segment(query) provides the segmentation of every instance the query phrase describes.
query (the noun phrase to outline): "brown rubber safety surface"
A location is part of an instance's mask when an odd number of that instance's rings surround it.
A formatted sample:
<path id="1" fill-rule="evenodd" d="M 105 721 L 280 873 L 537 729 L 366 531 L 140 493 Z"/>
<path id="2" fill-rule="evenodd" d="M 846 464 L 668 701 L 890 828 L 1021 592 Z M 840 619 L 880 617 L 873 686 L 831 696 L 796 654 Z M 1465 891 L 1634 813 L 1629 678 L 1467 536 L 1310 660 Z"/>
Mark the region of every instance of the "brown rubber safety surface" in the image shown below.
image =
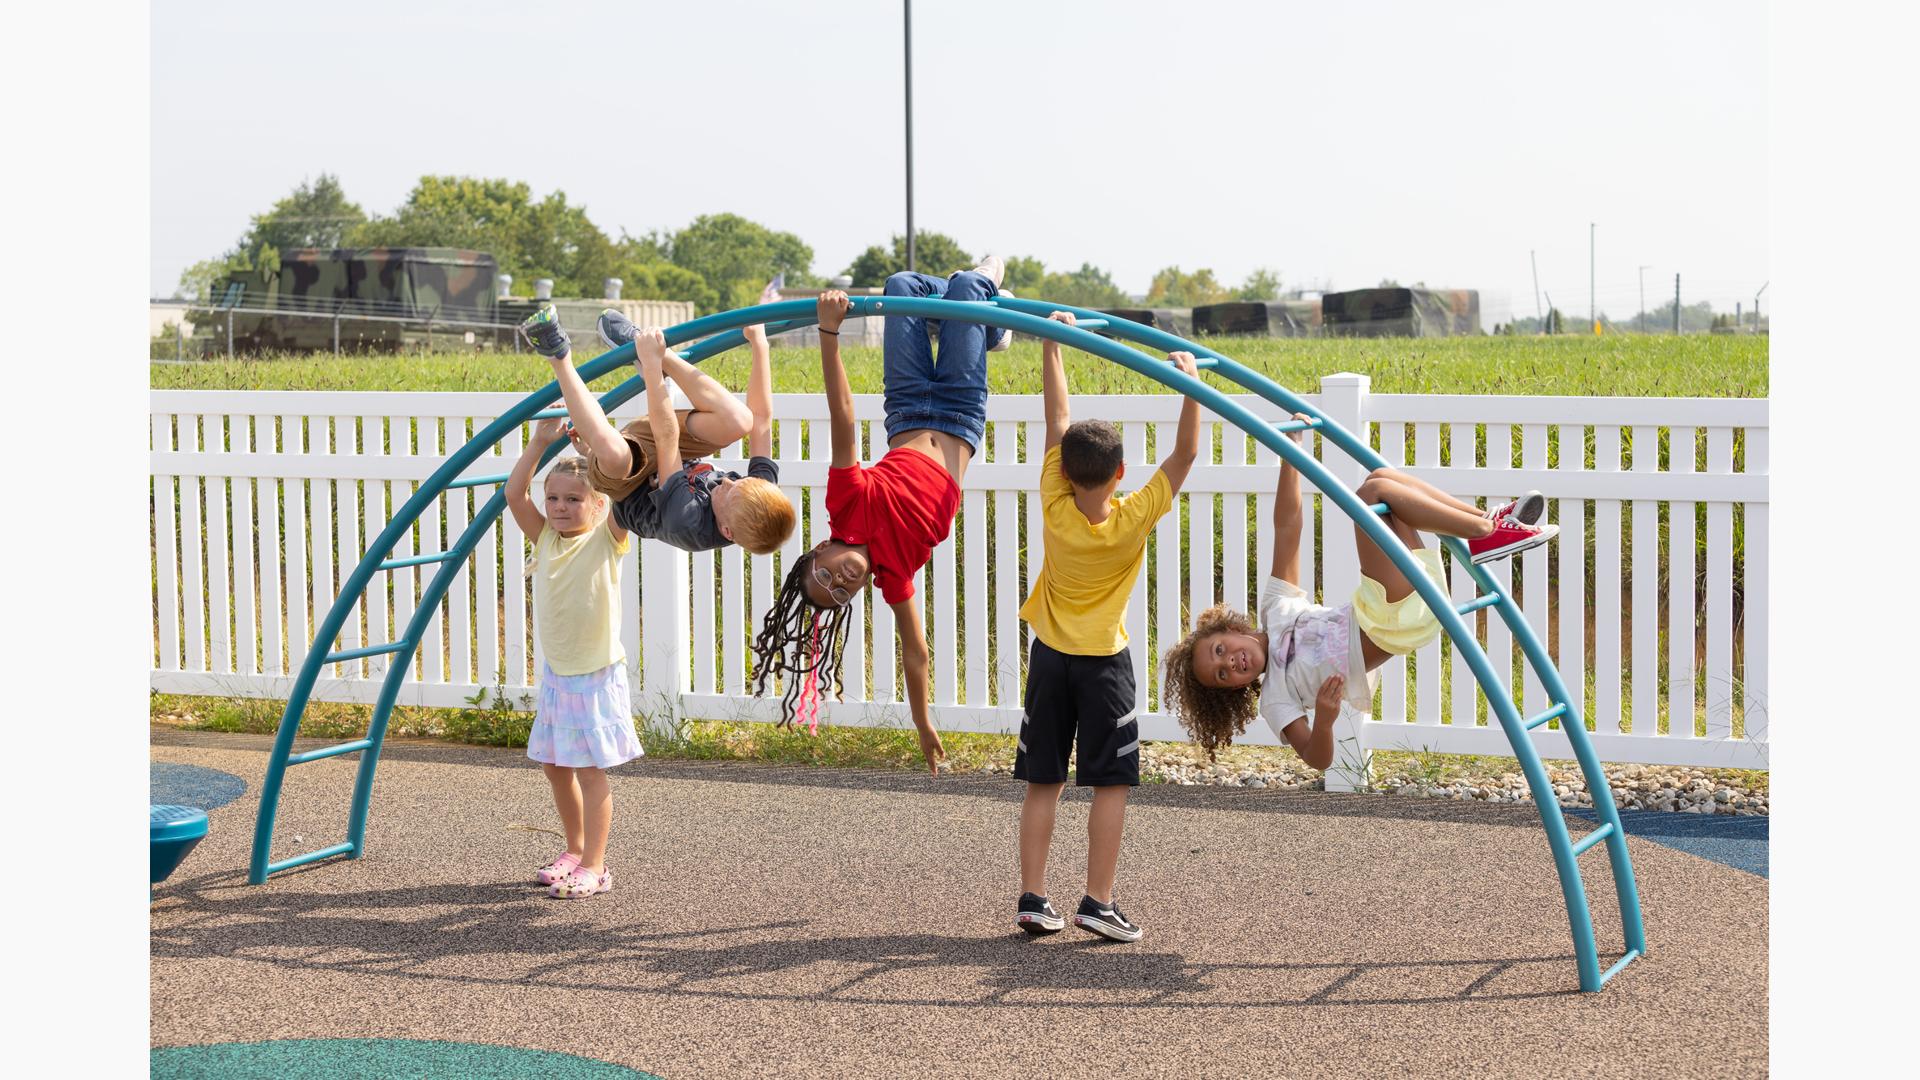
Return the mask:
<path id="1" fill-rule="evenodd" d="M 153 759 L 223 769 L 248 781 L 247 795 L 211 813 L 211 833 L 152 900 L 152 1041 L 155 1046 L 293 1038 L 397 1038 L 471 1041 L 583 1055 L 678 1079 L 698 1077 L 1522 1076 L 1757 1076 L 1767 1072 L 1768 881 L 1655 843 L 1630 841 L 1652 950 L 1596 995 L 1579 993 L 1565 907 L 1535 810 L 1376 796 L 1154 786 L 1137 789 L 1129 809 L 1117 900 L 1146 936 L 1125 946 L 1073 929 L 1035 940 L 1016 930 L 1018 781 L 716 763 L 634 762 L 614 770 L 613 892 L 579 902 L 548 899 L 532 872 L 561 850 L 554 813 L 544 775 L 518 751 L 396 742 L 382 756 L 364 858 L 320 862 L 248 887 L 244 876 L 268 742 L 264 738 L 155 732 Z M 342 841 L 356 755 L 291 768 L 276 834 L 276 858 Z M 1059 816 L 1050 881 L 1056 905 L 1070 915 L 1084 887 L 1086 796 L 1070 789 Z M 1582 858 L 1605 965 L 1621 951 L 1617 908 L 1603 847 Z"/>

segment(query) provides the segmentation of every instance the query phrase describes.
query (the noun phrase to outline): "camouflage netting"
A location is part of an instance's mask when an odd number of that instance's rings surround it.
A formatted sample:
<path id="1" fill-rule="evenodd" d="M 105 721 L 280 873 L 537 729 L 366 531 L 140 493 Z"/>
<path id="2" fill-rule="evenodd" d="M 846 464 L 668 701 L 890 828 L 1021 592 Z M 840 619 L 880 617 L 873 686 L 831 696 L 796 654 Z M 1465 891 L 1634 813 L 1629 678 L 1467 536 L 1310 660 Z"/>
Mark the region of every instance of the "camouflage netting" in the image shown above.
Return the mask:
<path id="1" fill-rule="evenodd" d="M 1191 308 L 1108 308 L 1100 310 L 1105 314 L 1150 326 L 1180 337 L 1191 337 L 1193 332 L 1193 321 Z"/>
<path id="2" fill-rule="evenodd" d="M 1434 337 L 1481 333 L 1479 297 L 1477 290 L 1439 290 L 1416 288 L 1389 287 L 1324 294 L 1321 301 L 1326 332 L 1335 336 L 1389 336 Z"/>
<path id="3" fill-rule="evenodd" d="M 1202 306 L 1192 309 L 1193 332 L 1202 335 L 1245 335 L 1279 337 L 1303 337 L 1316 333 L 1321 325 L 1321 303 L 1315 300 L 1238 301 Z"/>

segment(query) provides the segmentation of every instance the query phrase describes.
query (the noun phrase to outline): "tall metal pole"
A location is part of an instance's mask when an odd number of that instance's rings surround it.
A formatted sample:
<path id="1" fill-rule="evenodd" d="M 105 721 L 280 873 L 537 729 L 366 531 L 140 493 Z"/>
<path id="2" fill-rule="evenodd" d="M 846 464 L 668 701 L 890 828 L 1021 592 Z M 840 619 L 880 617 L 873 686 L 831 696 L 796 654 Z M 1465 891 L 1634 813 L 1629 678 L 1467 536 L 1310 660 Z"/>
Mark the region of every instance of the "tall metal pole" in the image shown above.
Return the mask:
<path id="1" fill-rule="evenodd" d="M 1756 333 L 1760 327 L 1760 296 L 1771 282 L 1763 283 L 1759 290 L 1755 294 L 1753 311 L 1754 317 L 1754 328 Z"/>
<path id="2" fill-rule="evenodd" d="M 1591 332 L 1597 335 L 1599 331 L 1599 324 L 1597 318 L 1597 308 L 1595 302 L 1594 271 L 1595 263 L 1594 246 L 1596 225 L 1590 222 L 1590 297 L 1589 320 Z"/>
<path id="3" fill-rule="evenodd" d="M 1639 332 L 1644 333 L 1646 329 L 1645 318 L 1644 270 L 1651 267 L 1644 265 L 1638 267 L 1640 298 L 1639 313 L 1637 317 L 1637 324 Z"/>
<path id="4" fill-rule="evenodd" d="M 912 89 L 911 32 L 911 0 L 903 0 L 904 49 L 905 61 L 905 128 L 906 170 L 906 268 L 910 271 L 917 270 L 913 206 L 913 122 Z"/>
<path id="5" fill-rule="evenodd" d="M 1541 305 L 1541 294 L 1538 280 L 1537 265 L 1537 254 L 1530 249 L 1530 260 L 1532 267 L 1534 289 L 1536 296 L 1536 313 L 1544 328 L 1545 312 Z"/>
<path id="6" fill-rule="evenodd" d="M 1681 332 L 1681 274 L 1675 273 L 1675 287 L 1673 317 L 1673 333 L 1678 336 Z"/>

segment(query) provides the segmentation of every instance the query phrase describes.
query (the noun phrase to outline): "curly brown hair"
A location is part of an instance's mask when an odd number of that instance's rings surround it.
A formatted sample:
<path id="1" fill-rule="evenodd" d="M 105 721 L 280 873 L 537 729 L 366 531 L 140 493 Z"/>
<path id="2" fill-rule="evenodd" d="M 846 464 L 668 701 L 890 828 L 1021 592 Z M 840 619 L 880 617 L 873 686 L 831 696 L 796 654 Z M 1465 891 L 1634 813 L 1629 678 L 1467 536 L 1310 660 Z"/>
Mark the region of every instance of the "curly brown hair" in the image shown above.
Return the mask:
<path id="1" fill-rule="evenodd" d="M 1183 727 L 1213 759 L 1218 749 L 1230 745 L 1234 735 L 1242 734 L 1258 713 L 1258 701 L 1261 685 L 1259 677 L 1244 687 L 1228 689 L 1209 687 L 1198 680 L 1194 671 L 1193 652 L 1200 639 L 1219 632 L 1256 633 L 1256 627 L 1246 615 L 1225 605 L 1216 605 L 1200 615 L 1193 630 L 1163 657 L 1162 708 L 1175 714 Z"/>

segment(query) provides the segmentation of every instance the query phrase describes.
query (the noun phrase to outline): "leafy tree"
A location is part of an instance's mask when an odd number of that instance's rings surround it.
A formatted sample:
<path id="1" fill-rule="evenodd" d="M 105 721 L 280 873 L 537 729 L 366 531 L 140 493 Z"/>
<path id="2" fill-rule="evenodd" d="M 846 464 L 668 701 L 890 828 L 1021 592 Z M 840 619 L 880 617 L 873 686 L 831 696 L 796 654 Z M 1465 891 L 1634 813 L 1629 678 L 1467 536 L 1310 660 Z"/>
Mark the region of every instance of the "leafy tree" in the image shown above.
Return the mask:
<path id="1" fill-rule="evenodd" d="M 938 277 L 975 266 L 975 259 L 946 234 L 916 231 L 915 261 L 919 270 Z M 880 287 L 891 274 L 907 269 L 904 233 L 891 237 L 891 252 L 876 245 L 866 249 L 844 272 L 852 277 L 854 287 Z"/>
<path id="2" fill-rule="evenodd" d="M 252 217 L 249 229 L 239 242 L 239 250 L 256 253 L 265 245 L 281 251 L 305 247 L 332 248 L 342 246 L 353 230 L 367 221 L 367 216 L 359 205 L 347 200 L 336 176 L 323 172 L 313 182 L 304 181 L 288 196 L 276 202 L 270 210 Z"/>
<path id="3" fill-rule="evenodd" d="M 1246 301 L 1267 301 L 1279 298 L 1283 284 L 1278 274 L 1268 268 L 1262 267 L 1251 272 L 1235 294 L 1235 299 Z"/>
<path id="4" fill-rule="evenodd" d="M 623 279 L 623 297 L 641 299 L 689 300 L 695 304 L 697 310 L 705 312 L 721 310 L 719 293 L 698 274 L 664 261 L 634 261 L 618 265 L 615 275 Z"/>
<path id="5" fill-rule="evenodd" d="M 1008 256 L 1005 265 L 1005 274 L 1002 287 L 1021 296 L 1041 296 L 1047 275 L 1044 264 L 1039 258 L 1027 256 Z"/>
<path id="6" fill-rule="evenodd" d="M 1210 269 L 1200 269 L 1189 275 L 1175 266 L 1162 269 L 1154 276 L 1147 297 L 1147 303 L 1152 306 L 1189 307 L 1217 303 L 1232 299 L 1234 293 L 1219 283 Z"/>
<path id="7" fill-rule="evenodd" d="M 1126 305 L 1130 300 L 1124 291 L 1114 284 L 1109 273 L 1086 262 L 1076 271 L 1048 273 L 1034 295 L 1041 298 L 1075 306 L 1094 308 L 1112 308 Z"/>
<path id="8" fill-rule="evenodd" d="M 234 269 L 228 257 L 222 256 L 192 264 L 183 270 L 174 292 L 174 298 L 209 302 L 211 289 Z"/>
<path id="9" fill-rule="evenodd" d="M 702 216 L 674 234 L 667 247 L 672 264 L 698 275 L 718 295 L 716 310 L 753 305 L 771 277 L 784 273 L 790 286 L 817 282 L 811 273 L 813 250 L 794 234 L 775 231 L 733 213 Z"/>

